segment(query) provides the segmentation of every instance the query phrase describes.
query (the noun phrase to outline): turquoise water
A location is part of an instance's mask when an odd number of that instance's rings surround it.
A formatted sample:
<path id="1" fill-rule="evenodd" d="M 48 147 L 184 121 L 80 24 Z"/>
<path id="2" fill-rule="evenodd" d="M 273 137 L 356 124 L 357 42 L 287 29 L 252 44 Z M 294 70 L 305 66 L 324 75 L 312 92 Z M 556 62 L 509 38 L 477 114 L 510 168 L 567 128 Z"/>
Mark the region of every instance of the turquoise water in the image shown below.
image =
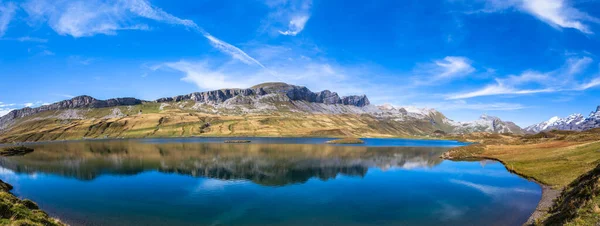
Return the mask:
<path id="1" fill-rule="evenodd" d="M 449 148 L 462 144 L 454 141 L 424 141 L 397 139 L 368 139 L 365 145 L 323 145 L 327 139 L 307 138 L 253 138 L 252 144 L 222 144 L 224 138 L 163 139 L 45 143 L 33 145 L 36 151 L 25 156 L 0 158 L 0 178 L 15 186 L 13 192 L 20 197 L 32 199 L 51 215 L 73 225 L 521 225 L 534 210 L 541 196 L 541 190 L 538 185 L 508 172 L 503 165 L 493 161 L 455 162 L 440 160 L 439 155 Z"/>

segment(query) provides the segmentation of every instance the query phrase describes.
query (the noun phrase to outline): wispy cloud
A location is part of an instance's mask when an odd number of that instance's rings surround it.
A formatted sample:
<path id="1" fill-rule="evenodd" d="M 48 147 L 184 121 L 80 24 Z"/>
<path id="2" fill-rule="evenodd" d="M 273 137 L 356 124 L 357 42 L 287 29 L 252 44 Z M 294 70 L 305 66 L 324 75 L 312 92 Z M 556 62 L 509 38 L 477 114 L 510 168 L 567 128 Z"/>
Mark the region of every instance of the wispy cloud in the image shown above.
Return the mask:
<path id="1" fill-rule="evenodd" d="M 48 39 L 38 38 L 37 37 L 23 36 L 24 37 L 12 38 L 2 38 L 2 40 L 18 41 L 21 42 L 31 42 L 44 43 L 48 42 Z"/>
<path id="2" fill-rule="evenodd" d="M 274 26 L 280 35 L 295 36 L 302 32 L 311 16 L 310 10 L 312 6 L 312 0 L 292 0 L 286 1 L 272 0 L 264 1 L 272 10 L 267 19 L 264 26 Z"/>
<path id="3" fill-rule="evenodd" d="M 303 30 L 310 16 L 306 15 L 300 15 L 298 16 L 292 17 L 292 18 L 289 23 L 288 30 L 284 31 L 279 31 L 280 34 L 285 35 L 295 36 Z"/>
<path id="4" fill-rule="evenodd" d="M 17 7 L 14 3 L 10 2 L 8 2 L 4 3 L 0 0 L 0 37 L 2 37 L 5 33 L 11 20 L 12 20 L 15 15 Z"/>
<path id="5" fill-rule="evenodd" d="M 193 83 L 203 90 L 210 90 L 226 88 L 246 88 L 254 85 L 249 81 L 256 80 L 252 78 L 257 76 L 247 75 L 246 79 L 242 79 L 242 76 L 239 76 L 231 71 L 227 72 L 225 67 L 216 67 L 218 68 L 211 67 L 211 63 L 208 61 L 199 61 L 193 62 L 182 60 L 182 61 L 166 63 L 152 67 L 153 70 L 164 69 L 172 69 L 183 73 L 185 75 L 181 80 L 186 82 Z"/>
<path id="6" fill-rule="evenodd" d="M 479 89 L 473 91 L 461 92 L 447 95 L 445 99 L 464 99 L 484 96 L 507 95 L 518 95 L 542 93 L 552 93 L 552 92 L 584 90 L 600 85 L 600 78 L 592 80 L 586 83 L 578 82 L 576 76 L 582 73 L 593 61 L 590 57 L 573 57 L 566 60 L 564 65 L 557 69 L 549 72 L 543 73 L 531 70 L 528 70 L 519 75 L 510 75 L 503 78 L 496 78 L 494 84 L 489 84 Z"/>
<path id="7" fill-rule="evenodd" d="M 431 63 L 421 65 L 417 67 L 414 72 L 417 76 L 415 78 L 417 84 L 429 84 L 438 83 L 441 81 L 449 81 L 458 78 L 466 76 L 476 71 L 474 67 L 471 65 L 472 61 L 465 57 L 455 56 L 446 56 L 444 59 L 436 60 Z"/>
<path id="8" fill-rule="evenodd" d="M 75 97 L 74 95 L 66 94 L 55 93 L 51 95 L 62 97 L 67 98 L 71 99 L 69 98 L 73 98 Z"/>
<path id="9" fill-rule="evenodd" d="M 245 63 L 250 65 L 255 64 L 263 68 L 265 68 L 265 66 L 255 59 L 251 57 L 246 53 L 240 49 L 215 37 L 209 34 L 210 33 L 203 32 L 203 34 L 211 43 L 214 47 L 230 55 L 234 58 L 239 60 Z"/>
<path id="10" fill-rule="evenodd" d="M 484 8 L 483 8 L 474 12 L 487 13 L 491 13 L 500 12 L 509 9 L 515 9 L 527 13 L 548 24 L 556 28 L 570 28 L 575 29 L 587 34 L 593 34 L 587 23 L 599 23 L 600 19 L 599 19 L 577 9 L 572 6 L 565 0 L 487 0 Z"/>
<path id="11" fill-rule="evenodd" d="M 518 188 L 499 187 L 495 186 L 487 185 L 474 183 L 467 181 L 454 179 L 450 179 L 450 182 L 457 184 L 463 185 L 477 190 L 487 195 L 492 196 L 496 196 L 505 195 L 513 193 L 523 193 L 538 194 L 539 192 L 540 191 Z"/>
<path id="12" fill-rule="evenodd" d="M 14 108 L 15 104 L 6 104 L 2 102 L 0 102 L 0 117 L 5 115 L 9 113 L 11 111 L 16 109 Z"/>
<path id="13" fill-rule="evenodd" d="M 223 88 L 245 88 L 264 82 L 284 82 L 297 85 L 304 85 L 315 91 L 329 89 L 344 95 L 351 94 L 363 94 L 368 90 L 375 92 L 381 90 L 382 85 L 375 87 L 364 81 L 361 76 L 374 74 L 369 67 L 347 67 L 322 59 L 313 59 L 297 53 L 293 50 L 283 47 L 275 46 L 262 46 L 249 50 L 253 53 L 266 53 L 260 55 L 262 61 L 266 61 L 271 65 L 268 69 L 250 66 L 237 61 L 227 61 L 223 62 L 212 58 L 206 58 L 198 60 L 182 60 L 175 62 L 167 62 L 147 67 L 149 73 L 162 73 L 173 71 L 184 74 L 182 80 L 196 85 L 202 90 L 218 89 Z"/>
<path id="14" fill-rule="evenodd" d="M 116 35 L 119 30 L 149 30 L 150 28 L 147 24 L 140 22 L 139 18 L 152 20 L 173 25 L 181 25 L 189 29 L 202 34 L 217 49 L 247 64 L 254 65 L 264 68 L 266 67 L 240 49 L 224 41 L 215 37 L 190 20 L 180 18 L 170 14 L 151 4 L 146 0 L 120 0 L 107 2 L 103 1 L 62 1 L 58 2 L 47 0 L 30 0 L 22 5 L 23 9 L 27 12 L 31 21 L 36 22 L 46 22 L 53 30 L 62 35 L 69 35 L 76 38 L 92 36 L 99 34 L 108 35 Z"/>
<path id="15" fill-rule="evenodd" d="M 495 102 L 489 103 L 474 102 L 470 102 L 463 100 L 454 100 L 452 101 L 435 102 L 417 103 L 413 103 L 412 105 L 420 107 L 425 107 L 434 108 L 438 110 L 465 110 L 488 111 L 510 111 L 524 109 L 527 107 L 523 105 L 516 103 Z"/>

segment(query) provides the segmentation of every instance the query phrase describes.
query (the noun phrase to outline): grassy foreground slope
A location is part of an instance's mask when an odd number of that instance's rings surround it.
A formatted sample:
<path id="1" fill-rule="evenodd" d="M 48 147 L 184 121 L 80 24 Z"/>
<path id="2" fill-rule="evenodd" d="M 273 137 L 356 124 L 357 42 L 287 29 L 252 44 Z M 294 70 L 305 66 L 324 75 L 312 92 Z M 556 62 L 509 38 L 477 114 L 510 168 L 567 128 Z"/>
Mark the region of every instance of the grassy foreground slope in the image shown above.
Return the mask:
<path id="1" fill-rule="evenodd" d="M 150 103 L 131 107 L 119 107 L 118 116 L 108 117 L 115 108 L 86 109 L 65 111 L 51 111 L 33 115 L 18 119 L 7 131 L 0 132 L 0 143 L 44 141 L 55 140 L 71 140 L 109 138 L 181 137 L 200 136 L 249 136 L 342 137 L 409 137 L 415 134 L 431 134 L 436 129 L 429 120 L 400 122 L 392 120 L 379 119 L 367 114 L 306 114 L 291 112 L 279 112 L 268 114 L 229 115 L 219 115 L 181 109 L 168 109 L 162 110 L 154 103 Z M 64 115 L 68 113 L 77 115 L 77 117 L 57 118 L 56 115 Z"/>
<path id="2" fill-rule="evenodd" d="M 504 134 L 473 134 L 451 137 L 454 138 L 477 143 L 470 146 L 455 148 L 445 153 L 442 157 L 448 159 L 486 158 L 500 160 L 510 170 L 525 177 L 530 178 L 556 189 L 564 189 L 553 205 L 542 218 L 537 219 L 536 224 L 543 225 L 594 225 L 600 222 L 600 184 L 598 180 L 600 176 L 600 128 L 582 132 L 555 131 L 523 136 Z"/>
<path id="3" fill-rule="evenodd" d="M 0 180 L 0 225 L 13 225 L 44 226 L 65 225 L 60 222 L 51 218 L 43 211 L 38 208 L 37 204 L 29 200 L 25 199 L 21 200 L 10 193 L 12 186 Z"/>

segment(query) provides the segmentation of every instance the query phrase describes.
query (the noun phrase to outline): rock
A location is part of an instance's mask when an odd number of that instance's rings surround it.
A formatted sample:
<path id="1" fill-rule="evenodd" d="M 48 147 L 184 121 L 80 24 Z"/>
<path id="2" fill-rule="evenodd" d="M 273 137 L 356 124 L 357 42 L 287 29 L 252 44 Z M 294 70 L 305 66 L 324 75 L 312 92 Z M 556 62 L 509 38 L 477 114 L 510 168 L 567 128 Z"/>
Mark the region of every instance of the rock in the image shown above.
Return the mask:
<path id="1" fill-rule="evenodd" d="M 20 201 L 22 205 L 23 204 L 26 207 L 31 210 L 35 210 L 39 209 L 39 206 L 34 202 L 28 199 L 24 199 Z"/>
<path id="2" fill-rule="evenodd" d="M 34 151 L 34 149 L 23 146 L 20 146 L 16 147 L 8 147 L 3 149 L 0 153 L 1 156 L 9 156 L 24 155 Z"/>
<path id="3" fill-rule="evenodd" d="M 363 144 L 364 142 L 363 140 L 356 138 L 343 138 L 341 139 L 331 140 L 326 142 L 326 143 L 331 144 Z"/>
<path id="4" fill-rule="evenodd" d="M 252 141 L 248 140 L 228 140 L 224 141 L 224 143 L 249 143 Z"/>
<path id="5" fill-rule="evenodd" d="M 370 103 L 366 95 L 362 95 L 360 96 L 346 96 L 342 98 L 342 103 L 345 105 L 351 105 L 359 107 L 363 107 L 370 104 Z"/>
<path id="6" fill-rule="evenodd" d="M 9 191 L 13 189 L 13 186 L 0 180 L 0 190 L 8 192 Z"/>

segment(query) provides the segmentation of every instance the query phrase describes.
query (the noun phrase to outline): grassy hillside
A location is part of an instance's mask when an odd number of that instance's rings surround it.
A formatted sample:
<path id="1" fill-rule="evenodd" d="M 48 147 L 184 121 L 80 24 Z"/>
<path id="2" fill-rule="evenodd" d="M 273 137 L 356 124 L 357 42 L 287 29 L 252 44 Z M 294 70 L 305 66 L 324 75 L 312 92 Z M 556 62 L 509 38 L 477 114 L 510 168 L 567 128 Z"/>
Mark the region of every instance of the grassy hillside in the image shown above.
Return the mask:
<path id="1" fill-rule="evenodd" d="M 21 200 L 10 193 L 12 186 L 0 180 L 0 225 L 14 225 L 43 226 L 65 225 L 58 221 L 49 217 L 45 212 L 39 209 L 36 203 L 26 199 Z"/>
<path id="2" fill-rule="evenodd" d="M 110 138 L 180 137 L 201 136 L 282 136 L 355 137 L 406 137 L 430 134 L 437 129 L 429 120 L 400 122 L 392 120 L 378 119 L 370 115 L 346 114 L 309 114 L 293 112 L 278 112 L 269 114 L 229 115 L 220 115 L 201 112 L 187 109 L 186 103 L 179 103 L 180 106 L 165 107 L 155 103 L 146 103 L 141 105 L 113 108 L 83 109 L 45 112 L 18 119 L 12 127 L 0 133 L 0 143 L 60 140 L 68 140 Z"/>

